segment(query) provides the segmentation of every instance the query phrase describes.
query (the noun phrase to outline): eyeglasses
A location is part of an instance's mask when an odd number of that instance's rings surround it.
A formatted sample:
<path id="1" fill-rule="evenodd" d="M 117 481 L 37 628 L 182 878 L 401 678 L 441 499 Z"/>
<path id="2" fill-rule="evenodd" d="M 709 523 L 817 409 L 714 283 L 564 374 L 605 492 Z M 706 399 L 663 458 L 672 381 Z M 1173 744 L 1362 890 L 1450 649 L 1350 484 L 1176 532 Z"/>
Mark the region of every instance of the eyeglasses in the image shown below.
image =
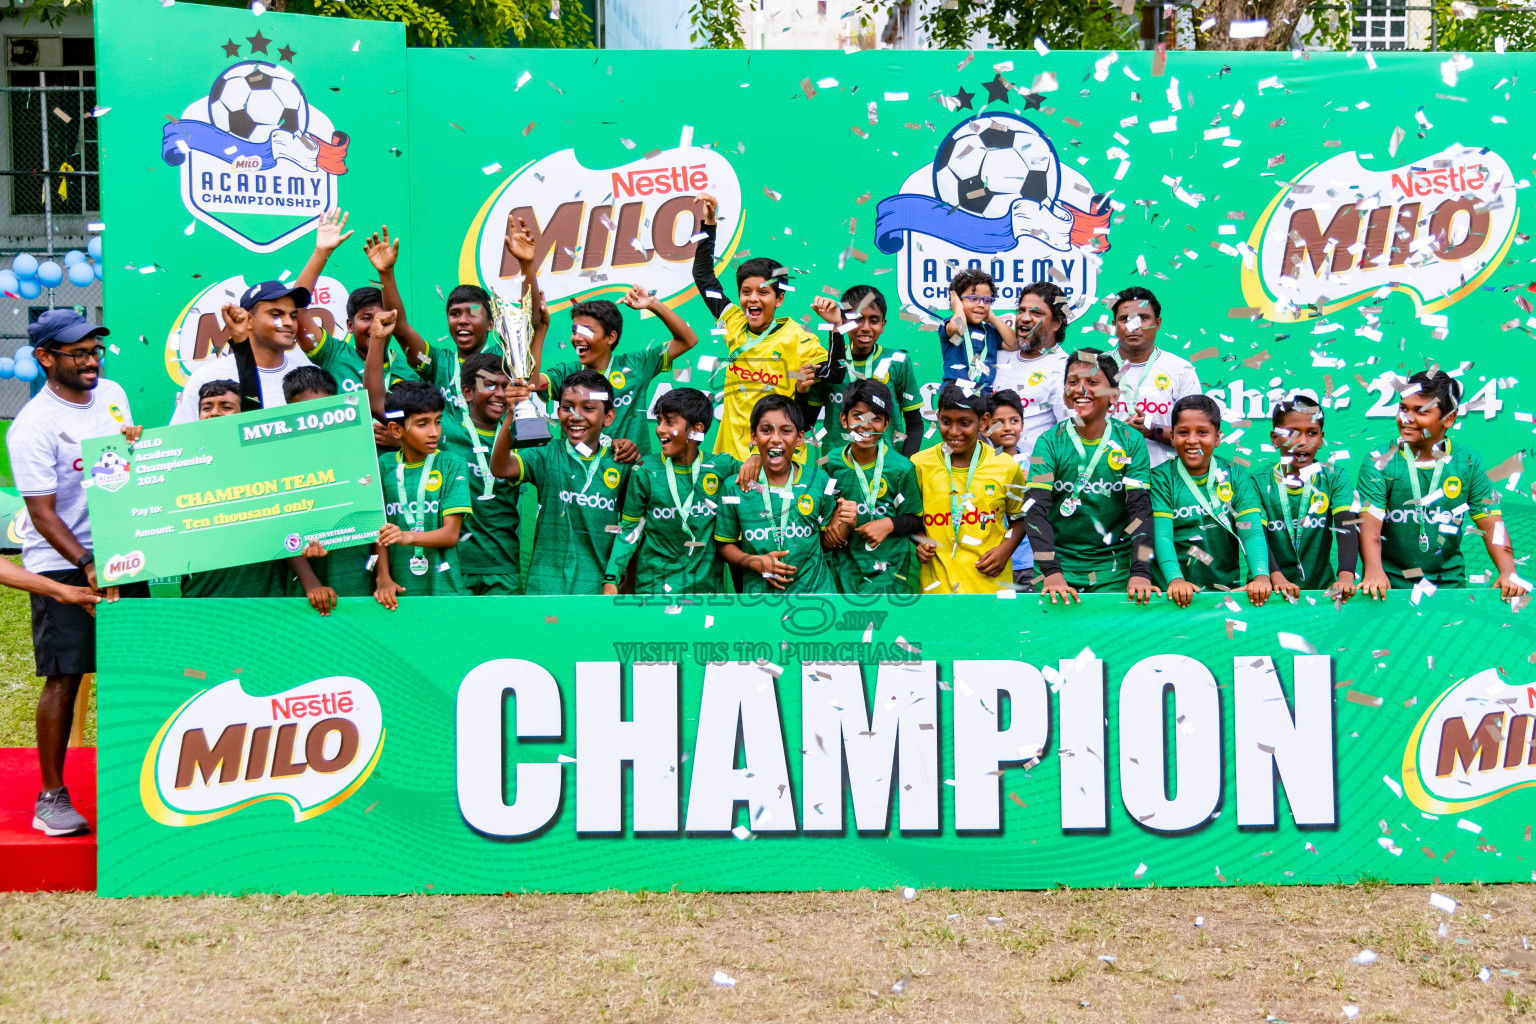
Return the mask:
<path id="1" fill-rule="evenodd" d="M 87 349 L 70 351 L 54 349 L 54 355 L 71 358 L 77 365 L 91 359 L 100 361 L 106 351 L 104 347 L 98 345 Z"/>
<path id="2" fill-rule="evenodd" d="M 986 296 L 974 294 L 962 296 L 962 301 L 980 303 L 989 306 L 993 305 L 998 299 L 994 296 Z"/>

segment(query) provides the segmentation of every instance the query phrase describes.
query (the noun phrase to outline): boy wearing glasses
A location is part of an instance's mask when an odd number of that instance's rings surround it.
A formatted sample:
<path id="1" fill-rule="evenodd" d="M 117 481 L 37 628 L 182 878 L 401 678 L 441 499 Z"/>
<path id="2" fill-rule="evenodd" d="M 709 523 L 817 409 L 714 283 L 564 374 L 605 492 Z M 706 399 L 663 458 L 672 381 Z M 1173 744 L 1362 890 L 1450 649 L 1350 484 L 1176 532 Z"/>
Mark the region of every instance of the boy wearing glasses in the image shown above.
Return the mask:
<path id="1" fill-rule="evenodd" d="M 992 275 L 977 269 L 969 269 L 956 274 L 950 285 L 951 317 L 940 334 L 944 383 L 965 379 L 984 392 L 990 392 L 996 375 L 997 353 L 1000 349 L 1012 351 L 1018 346 L 1013 328 L 995 316 L 996 288 Z"/>

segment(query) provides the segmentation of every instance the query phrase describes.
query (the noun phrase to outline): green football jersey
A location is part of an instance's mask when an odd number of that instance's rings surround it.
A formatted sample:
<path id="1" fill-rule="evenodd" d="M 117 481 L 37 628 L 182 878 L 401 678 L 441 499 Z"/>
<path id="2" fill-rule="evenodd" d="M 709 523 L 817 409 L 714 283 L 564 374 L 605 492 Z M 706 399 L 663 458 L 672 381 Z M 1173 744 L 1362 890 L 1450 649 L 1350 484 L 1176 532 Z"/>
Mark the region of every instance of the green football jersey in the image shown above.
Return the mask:
<path id="1" fill-rule="evenodd" d="M 1354 486 L 1347 474 L 1330 465 L 1317 462 L 1318 470 L 1306 477 L 1301 487 L 1289 488 L 1282 481 L 1283 467 L 1278 462 L 1259 467 L 1252 476 L 1263 508 L 1271 571 L 1282 573 L 1289 582 L 1308 590 L 1327 590 L 1337 579 L 1332 518 L 1336 511 L 1350 508 L 1354 499 Z"/>
<path id="2" fill-rule="evenodd" d="M 1461 551 L 1462 532 L 1468 516 L 1475 521 L 1497 513 L 1493 490 L 1480 456 L 1464 444 L 1447 439 L 1445 457 L 1433 464 L 1415 464 L 1409 448 L 1388 449 L 1385 467 L 1376 464 L 1383 453 L 1374 453 L 1363 462 L 1358 476 L 1357 487 L 1364 514 L 1376 514 L 1382 521 L 1381 558 L 1384 570 L 1394 588 L 1412 588 L 1419 577 L 1405 577 L 1403 571 L 1408 568 L 1422 569 L 1422 577 L 1439 586 L 1463 586 L 1465 581 L 1465 561 Z M 1417 474 L 1419 495 L 1426 500 L 1422 506 L 1415 506 L 1411 474 Z"/>
<path id="3" fill-rule="evenodd" d="M 364 359 L 357 349 L 352 334 L 336 336 L 323 332 L 315 345 L 307 354 L 312 363 L 325 369 L 335 377 L 342 394 L 364 392 Z M 398 363 L 403 366 L 405 362 L 404 352 L 397 339 L 391 338 L 385 361 L 386 383 L 389 378 L 390 368 Z"/>
<path id="4" fill-rule="evenodd" d="M 818 467 L 796 465 L 789 488 L 773 488 L 767 493 L 754 487 L 744 490 L 737 487 L 734 476 L 727 482 L 713 537 L 715 541 L 735 543 L 745 552 L 753 555 L 787 551 L 779 560 L 797 569 L 792 581 L 781 591 L 756 572 L 743 573 L 743 593 L 777 592 L 823 594 L 836 593 L 836 586 L 821 544 L 821 532 L 836 512 L 836 500 L 831 479 Z"/>
<path id="5" fill-rule="evenodd" d="M 467 468 L 472 518 L 465 519 L 457 550 L 461 572 L 471 575 L 517 575 L 520 567 L 518 485 L 489 475 L 489 457 L 497 431 L 476 428 L 476 446 L 465 445 L 458 440 L 461 430 L 451 439 L 446 430 L 439 446 L 463 459 Z M 485 482 L 494 481 L 490 496 L 486 497 Z M 487 465 L 482 473 L 482 459 Z"/>
<path id="6" fill-rule="evenodd" d="M 535 486 L 539 505 L 532 556 L 525 587 L 526 594 L 600 594 L 607 561 L 619 530 L 619 498 L 630 467 L 614 462 L 609 446 L 589 458 L 582 458 L 562 436 L 542 446 L 512 451 L 513 465 L 519 468 L 521 480 Z"/>
<path id="7" fill-rule="evenodd" d="M 385 371 L 385 383 L 388 388 L 400 380 L 421 380 L 438 386 L 446 403 L 462 405 L 462 394 L 459 382 L 459 369 L 463 361 L 456 344 L 447 341 L 429 343 L 427 349 L 428 363 L 418 371 L 411 367 L 403 349 L 397 342 L 392 345 Z M 482 352 L 499 356 L 502 351 L 500 339 L 492 333 L 487 335 Z M 449 414 L 445 411 L 445 422 Z"/>
<path id="8" fill-rule="evenodd" d="M 251 563 L 184 575 L 181 584 L 182 596 L 188 598 L 271 598 L 284 596 L 287 568 L 285 562 L 279 560 Z"/>
<path id="9" fill-rule="evenodd" d="M 616 350 L 610 353 L 608 370 L 603 373 L 613 387 L 610 396 L 616 416 L 607 431 L 615 439 L 623 438 L 635 442 L 642 454 L 651 451 L 653 431 L 648 422 L 646 399 L 651 383 L 658 374 L 671 368 L 669 353 L 670 341 L 665 341 L 638 351 Z M 543 370 L 549 381 L 548 399 L 557 409 L 562 384 L 572 373 L 584 368 L 578 361 L 554 365 Z"/>
<path id="10" fill-rule="evenodd" d="M 1028 485 L 1031 497 L 1049 502 L 1048 516 L 1053 528 L 1058 560 L 1068 581 L 1087 580 L 1090 571 L 1101 577 L 1127 572 L 1133 560 L 1132 538 L 1126 533 L 1130 519 L 1126 504 L 1126 491 L 1148 488 L 1152 472 L 1143 435 L 1119 420 L 1108 419 L 1104 436 L 1094 441 L 1082 441 L 1086 456 L 1080 458 L 1068 432 L 1074 429 L 1070 422 L 1059 424 L 1038 438 L 1033 449 Z M 1108 445 L 1087 479 L 1079 484 L 1079 476 L 1092 465 L 1100 444 Z"/>
<path id="11" fill-rule="evenodd" d="M 825 468 L 836 485 L 835 496 L 858 503 L 857 526 L 900 514 L 923 515 L 923 506 L 916 472 L 911 462 L 888 441 L 879 478 L 874 478 L 875 465 L 858 466 L 847 444 L 829 455 Z M 829 563 L 840 592 L 867 594 L 912 593 L 918 590 L 919 577 L 915 546 L 910 537 L 891 535 L 873 549 L 855 532 L 846 545 L 829 552 Z"/>
<path id="12" fill-rule="evenodd" d="M 332 588 L 339 597 L 371 597 L 375 591 L 376 577 L 374 569 L 375 545 L 370 543 L 328 550 L 326 556 L 309 560 L 310 567 L 320 584 Z M 305 598 L 305 590 L 295 574 L 289 571 L 286 575 L 285 597 Z"/>
<path id="13" fill-rule="evenodd" d="M 1261 570 L 1268 573 L 1267 558 L 1262 566 L 1250 565 L 1248 576 L 1241 575 L 1242 536 L 1253 531 L 1253 544 L 1262 545 L 1259 495 L 1249 474 L 1237 472 L 1228 460 L 1213 456 L 1209 474 L 1191 478 L 1216 515 L 1209 514 L 1179 472 L 1182 462 L 1177 457 L 1164 462 L 1151 472 L 1151 500 L 1154 518 L 1170 520 L 1179 576 L 1202 588 L 1237 587 Z M 1156 559 L 1152 565 L 1154 585 L 1165 589 L 1170 579 Z M 1226 526 L 1217 516 L 1224 515 Z"/>
<path id="14" fill-rule="evenodd" d="M 844 360 L 846 371 L 843 387 L 835 389 L 820 381 L 813 384 L 806 394 L 811 407 L 822 409 L 822 425 L 827 433 L 816 443 L 823 452 L 833 453 L 841 450 L 849 441 L 841 420 L 844 391 L 857 379 L 873 378 L 885 383 L 890 390 L 896 407 L 885 411 L 888 419 L 884 438 L 898 453 L 903 444 L 896 434 L 904 434 L 905 412 L 922 408 L 923 401 L 908 354 L 901 350 L 885 349 L 878 345 L 866 359 L 856 361 L 850 353 Z"/>
<path id="15" fill-rule="evenodd" d="M 717 557 L 713 538 L 723 487 L 737 475 L 740 465 L 730 454 L 700 452 L 694 464 L 687 466 L 673 465 L 669 471 L 660 454 L 648 455 L 632 469 L 624 500 L 619 536 L 610 555 L 606 571 L 607 582 L 619 583 L 632 556 L 637 553 L 635 587 L 636 594 L 688 595 L 722 593 L 722 563 Z M 666 479 L 670 471 L 677 495 Z M 680 508 L 686 508 L 686 530 Z"/>
<path id="16" fill-rule="evenodd" d="M 441 528 L 445 515 L 458 514 L 466 517 L 461 526 L 461 533 L 471 528 L 467 517 L 471 514 L 469 472 L 462 459 L 449 451 L 439 450 L 431 460 L 431 471 L 423 483 L 422 474 L 427 462 L 403 464 L 399 452 L 387 453 L 379 457 L 379 471 L 385 499 L 385 511 L 388 521 L 403 530 L 415 532 L 431 532 Z M 421 548 L 419 557 L 414 546 L 395 544 L 388 548 L 390 577 L 394 582 L 404 586 L 406 596 L 450 596 L 464 594 L 458 548 Z M 423 573 L 414 572 L 410 564 L 417 557 L 424 559 Z"/>

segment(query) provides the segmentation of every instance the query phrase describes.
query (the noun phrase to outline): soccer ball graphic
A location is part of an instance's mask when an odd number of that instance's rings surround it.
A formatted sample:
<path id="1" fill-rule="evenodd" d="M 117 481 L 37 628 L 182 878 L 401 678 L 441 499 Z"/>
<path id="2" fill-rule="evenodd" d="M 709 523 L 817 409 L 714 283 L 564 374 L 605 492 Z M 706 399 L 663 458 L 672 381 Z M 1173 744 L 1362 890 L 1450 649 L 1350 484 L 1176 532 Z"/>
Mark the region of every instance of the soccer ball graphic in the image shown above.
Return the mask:
<path id="1" fill-rule="evenodd" d="M 209 95 L 209 115 L 215 126 L 241 139 L 259 144 L 268 142 L 274 130 L 280 129 L 295 134 L 301 134 L 308 125 L 308 107 L 302 91 L 290 70 L 260 61 L 245 61 L 228 67 L 215 81 Z"/>
<path id="2" fill-rule="evenodd" d="M 982 217 L 995 218 L 1007 215 L 1014 201 L 1024 197 L 1048 206 L 1054 203 L 1059 191 L 1060 171 L 1053 145 L 1032 124 L 1016 116 L 1001 114 L 976 117 L 954 128 L 941 144 L 934 164 L 935 193 L 942 201 Z"/>
<path id="3" fill-rule="evenodd" d="M 111 475 L 126 472 L 130 464 L 117 452 L 109 450 L 102 453 L 92 471 L 93 477 L 99 475 Z"/>

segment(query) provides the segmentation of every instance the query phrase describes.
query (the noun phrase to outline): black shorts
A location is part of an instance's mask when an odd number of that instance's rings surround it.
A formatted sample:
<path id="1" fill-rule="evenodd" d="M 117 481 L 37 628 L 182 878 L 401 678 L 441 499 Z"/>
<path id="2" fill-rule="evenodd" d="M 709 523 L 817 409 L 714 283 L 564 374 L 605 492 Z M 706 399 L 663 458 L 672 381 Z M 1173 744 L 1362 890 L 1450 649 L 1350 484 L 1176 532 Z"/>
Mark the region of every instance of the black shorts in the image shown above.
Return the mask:
<path id="1" fill-rule="evenodd" d="M 58 675 L 80 675 L 95 672 L 95 618 L 85 606 L 65 604 L 49 597 L 32 593 L 31 600 L 32 624 L 36 675 L 43 677 Z M 83 587 L 88 585 L 87 573 L 82 569 L 48 570 L 39 574 L 66 585 Z M 147 583 L 139 582 L 118 587 L 120 597 L 149 597 Z"/>

